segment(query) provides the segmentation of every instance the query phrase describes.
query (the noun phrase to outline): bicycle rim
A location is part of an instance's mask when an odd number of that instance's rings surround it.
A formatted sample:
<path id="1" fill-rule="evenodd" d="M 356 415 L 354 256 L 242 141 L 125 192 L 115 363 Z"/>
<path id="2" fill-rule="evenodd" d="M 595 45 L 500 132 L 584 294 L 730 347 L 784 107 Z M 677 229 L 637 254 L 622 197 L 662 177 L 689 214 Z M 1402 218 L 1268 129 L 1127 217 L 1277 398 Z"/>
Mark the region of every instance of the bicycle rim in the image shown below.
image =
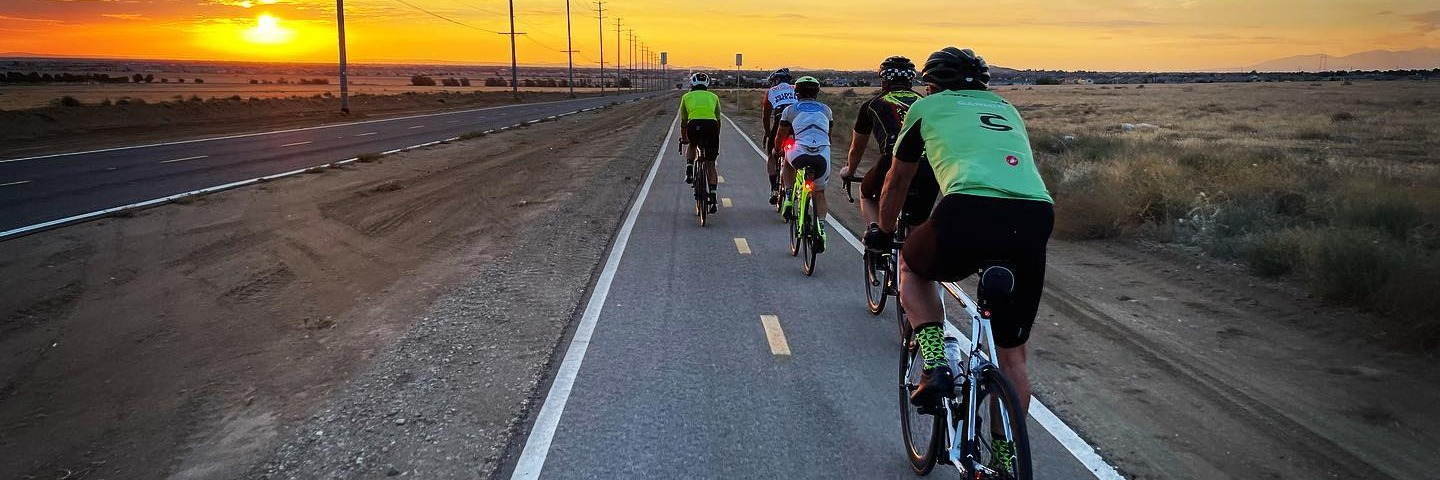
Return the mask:
<path id="1" fill-rule="evenodd" d="M 977 377 L 976 438 L 967 445 L 967 455 L 973 456 L 979 464 L 988 467 L 976 471 L 969 462 L 964 466 L 969 478 L 993 480 L 1032 480 L 1031 461 L 1025 414 L 1020 408 L 1019 400 L 1011 383 L 994 367 L 983 369 Z M 994 440 L 1008 438 L 1013 445 L 1012 459 L 1009 468 L 1003 468 L 997 458 Z M 1000 434 L 995 433 L 995 425 L 1004 425 Z"/>
<path id="2" fill-rule="evenodd" d="M 912 344 L 908 322 L 902 310 L 897 307 L 897 318 L 899 322 L 902 337 L 900 353 L 898 388 L 902 435 L 906 451 L 907 459 L 913 471 L 918 475 L 927 475 L 934 467 L 938 459 L 936 455 L 944 450 L 940 448 L 945 431 L 943 417 L 938 415 L 923 415 L 909 401 L 910 394 L 919 381 L 920 371 L 922 364 L 918 348 Z"/>
<path id="3" fill-rule="evenodd" d="M 876 266 L 881 262 L 876 254 L 867 249 L 863 255 L 865 289 L 868 311 L 873 315 L 878 315 L 883 312 L 887 298 L 886 289 L 886 279 L 883 269 L 877 270 Z"/>
<path id="4" fill-rule="evenodd" d="M 802 226 L 800 222 L 796 221 L 790 221 L 787 225 L 790 237 L 789 253 L 793 256 L 798 255 L 802 239 L 801 230 Z M 797 204 L 792 207 L 792 219 L 795 215 L 795 209 L 800 208 Z"/>

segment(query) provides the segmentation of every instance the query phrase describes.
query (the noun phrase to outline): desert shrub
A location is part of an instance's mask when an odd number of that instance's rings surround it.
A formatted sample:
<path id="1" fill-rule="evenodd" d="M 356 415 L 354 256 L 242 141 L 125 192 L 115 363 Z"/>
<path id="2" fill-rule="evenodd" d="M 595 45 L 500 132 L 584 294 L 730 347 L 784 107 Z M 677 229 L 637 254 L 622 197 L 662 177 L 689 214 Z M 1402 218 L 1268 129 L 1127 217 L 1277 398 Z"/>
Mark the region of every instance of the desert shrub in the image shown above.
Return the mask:
<path id="1" fill-rule="evenodd" d="M 1392 240 L 1374 233 L 1360 230 L 1325 230 L 1310 232 L 1311 242 L 1304 268 L 1306 282 L 1314 293 L 1327 300 L 1362 305 L 1369 304 L 1397 270 L 1410 261 L 1410 253 Z"/>
<path id="2" fill-rule="evenodd" d="M 1342 111 L 1334 114 L 1331 116 L 1331 120 L 1335 122 L 1343 122 L 1352 121 L 1356 119 L 1355 115 L 1349 112 Z"/>
<path id="3" fill-rule="evenodd" d="M 1133 225 L 1134 221 L 1130 213 L 1125 207 L 1125 202 L 1117 190 L 1097 172 L 1093 171 L 1069 175 L 1053 174 L 1061 179 L 1049 181 L 1056 201 L 1054 235 L 1058 238 L 1076 240 L 1090 240 L 1112 238 L 1123 235 L 1129 225 Z"/>
<path id="4" fill-rule="evenodd" d="M 228 100 L 237 102 L 242 101 L 242 97 L 238 95 L 233 95 L 227 98 L 230 99 Z"/>
<path id="5" fill-rule="evenodd" d="M 53 106 L 70 107 L 79 107 L 84 105 L 83 102 L 72 96 L 66 95 L 50 101 Z"/>
<path id="6" fill-rule="evenodd" d="M 203 79 L 201 78 L 195 78 L 192 83 L 201 84 L 205 83 Z"/>
<path id="7" fill-rule="evenodd" d="M 1328 130 L 1315 127 L 1306 127 L 1299 130 L 1295 133 L 1294 138 L 1299 140 L 1322 141 L 1330 140 L 1334 139 L 1334 134 Z"/>
<path id="8" fill-rule="evenodd" d="M 1251 125 L 1243 123 L 1235 123 L 1226 128 L 1230 133 L 1245 134 L 1254 134 L 1259 132 L 1259 129 Z"/>
<path id="9" fill-rule="evenodd" d="M 1303 232 L 1296 230 L 1286 230 L 1262 234 L 1254 237 L 1242 247 L 1241 255 L 1250 271 L 1263 277 L 1277 277 L 1294 272 L 1304 262 L 1305 236 Z"/>
<path id="10" fill-rule="evenodd" d="M 249 82 L 249 84 L 259 84 L 259 81 L 255 79 L 250 79 Z"/>
<path id="11" fill-rule="evenodd" d="M 1046 76 L 1048 77 L 1041 77 L 1035 80 L 1035 85 L 1060 85 L 1061 81 L 1059 78 Z"/>
<path id="12" fill-rule="evenodd" d="M 435 86 L 437 85 L 436 81 L 432 78 L 427 76 L 420 75 L 416 75 L 411 77 L 411 86 Z"/>
<path id="13" fill-rule="evenodd" d="M 1440 284 L 1440 255 L 1432 254 L 1426 260 L 1409 262 L 1398 267 L 1384 287 L 1374 297 L 1375 305 L 1393 314 L 1402 326 L 1401 336 L 1414 342 L 1422 349 L 1428 350 L 1440 346 L 1440 318 L 1435 317 L 1435 312 L 1440 311 Z"/>
<path id="14" fill-rule="evenodd" d="M 1394 240 L 1405 241 L 1424 222 L 1423 214 L 1419 207 L 1410 199 L 1398 196 L 1370 196 L 1355 198 L 1344 207 L 1341 218 L 1349 224 L 1358 227 L 1367 227 L 1384 233 Z"/>

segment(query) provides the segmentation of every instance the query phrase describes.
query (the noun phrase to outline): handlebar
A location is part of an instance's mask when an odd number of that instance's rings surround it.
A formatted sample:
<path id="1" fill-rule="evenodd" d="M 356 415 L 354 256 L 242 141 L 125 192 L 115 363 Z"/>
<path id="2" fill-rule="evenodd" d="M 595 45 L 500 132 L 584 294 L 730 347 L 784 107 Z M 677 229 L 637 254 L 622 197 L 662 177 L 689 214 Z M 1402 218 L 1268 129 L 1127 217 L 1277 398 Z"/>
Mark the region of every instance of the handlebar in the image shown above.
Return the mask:
<path id="1" fill-rule="evenodd" d="M 852 183 L 864 181 L 862 177 L 852 175 L 848 177 L 842 177 L 843 184 L 843 188 L 846 194 L 848 202 L 853 204 L 855 201 L 852 190 Z"/>

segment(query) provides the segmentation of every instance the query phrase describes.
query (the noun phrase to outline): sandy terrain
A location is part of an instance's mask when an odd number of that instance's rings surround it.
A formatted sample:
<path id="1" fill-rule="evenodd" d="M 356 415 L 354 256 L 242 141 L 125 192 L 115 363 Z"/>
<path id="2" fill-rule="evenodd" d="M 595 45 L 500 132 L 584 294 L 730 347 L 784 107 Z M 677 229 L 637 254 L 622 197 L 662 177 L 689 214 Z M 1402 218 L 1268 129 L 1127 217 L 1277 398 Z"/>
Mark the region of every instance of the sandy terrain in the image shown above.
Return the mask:
<path id="1" fill-rule="evenodd" d="M 146 84 L 70 84 L 58 83 L 38 85 L 20 84 L 0 85 L 0 110 L 20 110 L 47 106 L 62 96 L 71 96 L 87 104 L 97 104 L 107 99 L 114 101 L 123 98 L 141 99 L 150 102 L 170 101 L 198 96 L 203 99 L 229 97 L 237 94 L 243 98 L 288 98 L 293 96 L 310 97 L 327 93 L 339 95 L 338 79 L 326 77 L 332 82 L 327 85 L 275 84 L 279 77 L 251 75 L 213 75 L 188 73 L 183 75 L 187 83 L 177 83 L 182 74 L 156 74 L 156 81 Z M 410 92 L 431 93 L 446 91 L 463 93 L 482 92 L 508 92 L 510 87 L 484 87 L 482 78 L 472 78 L 472 87 L 412 86 L 409 77 L 390 76 L 384 77 L 351 76 L 349 90 L 351 94 L 394 95 Z M 568 92 L 568 88 L 522 87 L 523 92 Z M 598 89 L 576 88 L 577 93 L 598 92 Z M 268 81 L 272 84 L 249 84 L 250 79 Z M 286 76 L 287 81 L 296 82 L 305 76 Z M 161 76 L 171 79 L 171 83 L 160 83 Z M 193 78 L 201 78 L 205 83 L 193 84 Z M 434 76 L 437 82 L 448 77 Z"/>
<path id="2" fill-rule="evenodd" d="M 1031 374 L 1035 393 L 1125 475 L 1137 479 L 1203 479 L 1429 478 L 1440 464 L 1432 449 L 1440 442 L 1440 377 L 1429 355 L 1400 351 L 1384 340 L 1376 316 L 1311 300 L 1293 285 L 1253 277 L 1240 266 L 1181 249 L 1116 241 L 1074 242 L 1051 239 L 1045 296 L 1031 341 Z M 857 212 L 838 187 L 830 189 L 832 213 L 856 232 L 863 231 Z M 754 137 L 760 129 L 758 118 L 736 119 Z M 845 151 L 833 150 L 835 169 L 845 163 Z"/>
<path id="3" fill-rule="evenodd" d="M 601 255 L 670 120 L 668 107 L 649 101 L 281 181 L 13 240 L 0 249 L 0 353 L 0 470 L 5 478 L 211 478 L 255 467 L 257 475 L 339 469 L 315 461 L 337 461 L 365 476 L 421 472 L 443 462 L 454 473 L 492 470 L 521 419 Z M 389 450 L 395 435 L 436 435 L 424 426 L 446 419 L 464 424 L 442 443 L 464 451 L 411 451 Z M 388 429 L 373 438 L 340 439 L 299 426 L 358 420 L 375 414 Z M 425 397 L 400 414 L 345 402 L 381 393 L 387 400 L 459 385 L 475 389 Z M 449 360 L 452 348 L 477 348 L 494 361 L 448 369 L 465 382 L 429 379 L 431 367 Z M 365 441 L 375 463 L 310 454 L 324 447 L 355 447 Z M 444 401 L 468 402 L 458 415 Z M 544 296 L 520 293 L 541 284 Z M 416 461 L 409 466 L 385 455 Z"/>

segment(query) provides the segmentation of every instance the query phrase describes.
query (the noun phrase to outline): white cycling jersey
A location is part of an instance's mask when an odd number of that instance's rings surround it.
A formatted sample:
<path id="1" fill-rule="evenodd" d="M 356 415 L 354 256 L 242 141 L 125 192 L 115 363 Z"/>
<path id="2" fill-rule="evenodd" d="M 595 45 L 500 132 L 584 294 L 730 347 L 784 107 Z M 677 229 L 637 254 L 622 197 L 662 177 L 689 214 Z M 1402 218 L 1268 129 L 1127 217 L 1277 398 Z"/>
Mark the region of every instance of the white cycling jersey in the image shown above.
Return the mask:
<path id="1" fill-rule="evenodd" d="M 783 83 L 771 87 L 767 92 L 767 98 L 772 108 L 777 111 L 786 106 L 796 103 L 798 99 L 795 93 L 794 86 L 787 83 Z"/>
<path id="2" fill-rule="evenodd" d="M 829 131 L 833 118 L 833 114 L 830 108 L 824 104 L 814 100 L 799 101 L 785 109 L 780 121 L 790 123 L 796 145 L 807 147 L 826 147 L 830 145 Z"/>

